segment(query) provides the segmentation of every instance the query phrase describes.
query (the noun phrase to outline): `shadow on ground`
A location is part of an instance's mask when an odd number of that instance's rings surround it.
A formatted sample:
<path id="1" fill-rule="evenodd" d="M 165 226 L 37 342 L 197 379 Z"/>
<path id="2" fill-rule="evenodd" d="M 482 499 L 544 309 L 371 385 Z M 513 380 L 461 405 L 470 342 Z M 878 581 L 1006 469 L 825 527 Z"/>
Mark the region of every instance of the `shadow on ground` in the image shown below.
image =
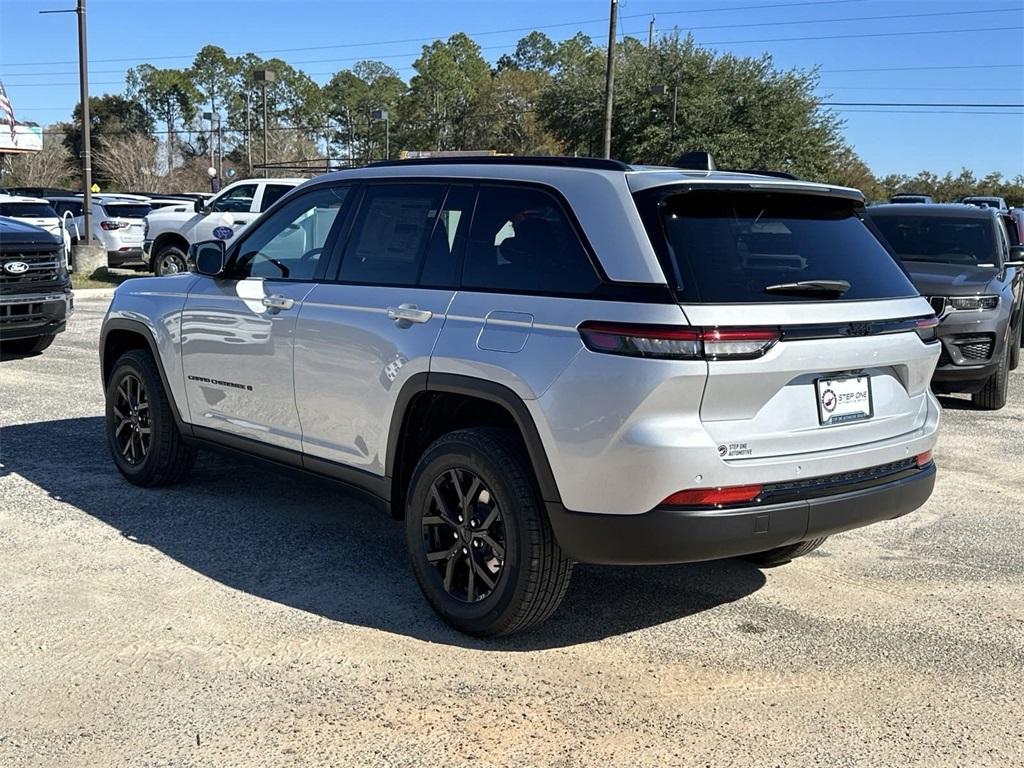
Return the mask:
<path id="1" fill-rule="evenodd" d="M 191 569 L 238 590 L 331 619 L 448 644 L 502 650 L 529 650 L 567 646 L 625 633 L 692 615 L 752 594 L 766 582 L 760 570 L 742 561 L 638 568 L 579 566 L 562 608 L 546 624 L 529 633 L 497 641 L 478 641 L 453 631 L 437 619 L 420 594 L 407 561 L 400 524 L 342 487 L 203 451 L 191 477 L 181 486 L 153 490 L 136 488 L 120 478 L 107 454 L 100 416 L 16 425 L 3 430 L 0 476 L 15 472 L 50 494 L 119 530 L 130 541 L 155 548 Z M 56 459 L 60 445 L 76 445 L 77 463 L 71 467 Z"/>

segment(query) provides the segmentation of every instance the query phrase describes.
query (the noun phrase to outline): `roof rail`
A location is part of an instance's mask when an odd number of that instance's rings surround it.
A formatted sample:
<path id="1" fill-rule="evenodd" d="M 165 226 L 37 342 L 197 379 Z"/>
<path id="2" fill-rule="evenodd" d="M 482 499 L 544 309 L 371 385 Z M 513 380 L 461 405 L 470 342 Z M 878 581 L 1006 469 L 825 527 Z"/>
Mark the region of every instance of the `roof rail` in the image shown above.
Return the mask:
<path id="1" fill-rule="evenodd" d="M 632 170 L 631 166 L 621 161 L 601 158 L 550 156 L 495 156 L 482 155 L 473 156 L 418 158 L 372 162 L 366 167 L 386 167 L 416 165 L 501 165 L 540 166 L 578 168 L 597 170 L 628 171 Z"/>

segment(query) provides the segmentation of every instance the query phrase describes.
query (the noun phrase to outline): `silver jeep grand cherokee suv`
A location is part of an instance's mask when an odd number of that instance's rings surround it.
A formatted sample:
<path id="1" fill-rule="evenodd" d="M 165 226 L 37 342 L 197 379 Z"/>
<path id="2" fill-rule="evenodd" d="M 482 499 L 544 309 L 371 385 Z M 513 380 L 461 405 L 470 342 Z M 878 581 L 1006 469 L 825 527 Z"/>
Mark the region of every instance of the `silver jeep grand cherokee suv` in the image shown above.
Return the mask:
<path id="1" fill-rule="evenodd" d="M 201 446 L 224 447 L 344 482 L 378 497 L 403 524 L 413 569 L 426 599 L 446 622 L 469 634 L 498 635 L 522 630 L 549 617 L 566 593 L 574 561 L 613 564 L 673 563 L 748 555 L 763 564 L 778 564 L 813 550 L 830 534 L 907 514 L 930 497 L 939 407 L 927 387 L 939 354 L 932 310 L 864 222 L 863 198 L 858 191 L 766 176 L 630 166 L 614 161 L 558 157 L 396 162 L 322 176 L 286 195 L 230 247 L 217 240 L 192 246 L 192 274 L 130 280 L 118 288 L 102 329 L 101 354 L 109 445 L 118 470 L 135 485 L 158 486 L 182 480 Z"/>

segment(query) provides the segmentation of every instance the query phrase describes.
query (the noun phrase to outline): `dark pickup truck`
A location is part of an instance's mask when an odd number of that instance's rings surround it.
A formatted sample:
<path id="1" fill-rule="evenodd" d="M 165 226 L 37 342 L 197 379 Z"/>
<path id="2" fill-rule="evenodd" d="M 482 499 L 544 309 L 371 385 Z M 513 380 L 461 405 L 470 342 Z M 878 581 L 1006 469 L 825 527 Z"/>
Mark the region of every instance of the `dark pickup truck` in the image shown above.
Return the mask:
<path id="1" fill-rule="evenodd" d="M 62 332 L 73 309 L 73 297 L 62 240 L 40 228 L 0 216 L 0 349 L 5 354 L 32 354 L 46 349 L 58 333 Z"/>

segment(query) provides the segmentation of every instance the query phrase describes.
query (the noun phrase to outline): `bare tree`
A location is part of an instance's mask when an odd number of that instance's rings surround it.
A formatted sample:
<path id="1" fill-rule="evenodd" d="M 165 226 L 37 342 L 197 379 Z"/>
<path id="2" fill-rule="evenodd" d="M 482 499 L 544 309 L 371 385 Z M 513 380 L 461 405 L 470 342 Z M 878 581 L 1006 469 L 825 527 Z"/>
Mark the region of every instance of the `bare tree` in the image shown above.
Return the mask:
<path id="1" fill-rule="evenodd" d="M 103 138 L 95 155 L 95 162 L 97 167 L 113 186 L 126 190 L 157 190 L 161 188 L 164 177 L 159 171 L 158 160 L 158 142 L 142 135 L 129 134 Z"/>
<path id="2" fill-rule="evenodd" d="M 5 155 L 4 180 L 6 186 L 35 186 L 58 187 L 68 185 L 76 174 L 71 154 L 61 141 L 45 141 L 40 152 Z"/>

